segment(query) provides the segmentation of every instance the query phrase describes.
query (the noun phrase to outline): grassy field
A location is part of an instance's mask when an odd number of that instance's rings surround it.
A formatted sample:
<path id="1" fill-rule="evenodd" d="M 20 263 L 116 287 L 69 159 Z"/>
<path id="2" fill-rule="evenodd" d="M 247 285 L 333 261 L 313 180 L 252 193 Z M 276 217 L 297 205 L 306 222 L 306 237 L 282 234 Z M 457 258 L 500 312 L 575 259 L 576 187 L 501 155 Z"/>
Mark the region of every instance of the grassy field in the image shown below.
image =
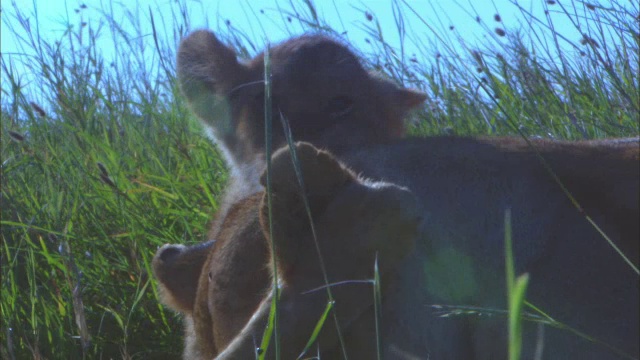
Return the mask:
<path id="1" fill-rule="evenodd" d="M 226 181 L 226 167 L 217 151 L 200 132 L 199 126 L 189 113 L 174 82 L 175 39 L 187 31 L 189 14 L 176 2 L 176 17 L 171 24 L 152 23 L 152 37 L 128 32 L 113 21 L 102 32 L 80 23 L 55 42 L 41 41 L 18 7 L 3 8 L 4 31 L 21 34 L 22 45 L 35 50 L 35 56 L 22 59 L 25 67 L 16 66 L 15 59 L 2 55 L 1 150 L 2 266 L 0 356 L 4 359 L 39 359 L 120 358 L 155 359 L 179 357 L 182 347 L 180 318 L 159 304 L 157 288 L 151 276 L 150 261 L 157 247 L 165 243 L 191 243 L 201 241 Z M 605 6 L 547 1 L 548 10 L 563 14 L 581 28 L 582 38 L 570 38 L 556 31 L 548 18 L 535 18 L 522 9 L 525 27 L 516 30 L 503 27 L 499 17 L 480 20 L 486 32 L 486 42 L 475 47 L 453 29 L 436 33 L 438 46 L 429 47 L 426 40 L 408 35 L 401 38 L 418 45 L 422 52 L 414 56 L 399 56 L 400 50 L 384 42 L 384 33 L 377 24 L 375 14 L 363 15 L 363 24 L 373 51 L 361 52 L 369 67 L 377 69 L 407 86 L 419 87 L 430 95 L 424 107 L 415 116 L 411 132 L 418 135 L 443 134 L 520 135 L 568 139 L 639 136 L 640 108 L 638 6 L 614 1 Z M 308 31 L 322 31 L 340 36 L 321 19 L 314 18 L 307 2 L 293 2 L 292 20 Z M 121 45 L 118 61 L 106 64 L 96 47 L 99 36 L 110 36 Z M 241 30 L 230 27 L 218 31 L 245 54 L 263 45 L 251 43 Z M 26 91 L 25 68 L 32 74 L 38 91 Z M 400 1 L 396 6 L 400 18 L 414 9 Z M 398 27 L 384 32 L 405 31 L 400 22 Z M 412 24 L 416 27 L 431 29 L 427 23 Z M 472 13 L 466 21 L 476 21 Z"/>

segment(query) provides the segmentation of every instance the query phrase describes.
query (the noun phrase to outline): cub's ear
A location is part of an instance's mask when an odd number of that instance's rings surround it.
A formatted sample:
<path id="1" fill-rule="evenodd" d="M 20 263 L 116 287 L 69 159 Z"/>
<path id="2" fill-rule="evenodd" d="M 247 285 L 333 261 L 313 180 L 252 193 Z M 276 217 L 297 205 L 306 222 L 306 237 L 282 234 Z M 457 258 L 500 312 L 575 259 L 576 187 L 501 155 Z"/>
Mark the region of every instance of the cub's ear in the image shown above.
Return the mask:
<path id="1" fill-rule="evenodd" d="M 428 95 L 420 90 L 407 88 L 397 84 L 376 71 L 369 71 L 369 77 L 373 81 L 372 85 L 375 89 L 375 91 L 380 97 L 379 101 L 392 104 L 396 111 L 405 112 L 409 111 L 419 106 L 427 99 Z"/>
<path id="2" fill-rule="evenodd" d="M 153 272 L 160 285 L 160 293 L 163 303 L 177 311 L 185 313 L 190 313 L 193 311 L 200 275 L 205 262 L 213 247 L 214 241 L 210 241 L 201 244 L 188 247 L 183 245 L 173 244 L 167 244 L 158 249 L 152 261 Z"/>
<path id="3" fill-rule="evenodd" d="M 420 106 L 427 98 L 427 94 L 418 90 L 412 89 L 403 88 L 399 88 L 394 95 L 397 103 L 403 108 L 407 111 L 411 110 L 416 107 Z"/>
<path id="4" fill-rule="evenodd" d="M 308 143 L 298 142 L 295 147 L 299 167 L 304 185 L 304 190 L 307 197 L 312 214 L 318 215 L 323 212 L 327 205 L 344 186 L 356 181 L 355 173 L 345 167 L 330 153 L 319 149 Z M 274 153 L 272 160 L 272 192 L 274 196 L 274 206 L 293 217 L 294 209 L 299 209 L 302 221 L 306 219 L 299 181 L 294 166 L 288 146 L 285 146 Z M 261 178 L 261 184 L 266 187 L 266 169 Z"/>
<path id="5" fill-rule="evenodd" d="M 406 129 L 404 120 L 410 112 L 421 105 L 427 99 L 427 94 L 417 90 L 400 87 L 397 87 L 387 96 L 385 101 L 389 101 L 391 113 L 395 114 L 395 118 L 400 120 L 396 125 L 395 130 L 393 126 L 395 124 L 392 122 L 388 124 L 390 132 L 398 134 L 405 134 Z"/>
<path id="6" fill-rule="evenodd" d="M 346 168 L 329 152 L 321 150 L 306 142 L 297 142 L 294 146 L 306 193 L 310 196 L 331 196 L 336 189 L 355 179 L 355 175 L 350 170 Z M 293 192 L 299 192 L 299 182 L 292 158 L 288 146 L 285 146 L 274 153 L 272 160 L 272 188 L 274 193 Z M 261 176 L 261 184 L 266 187 L 266 169 Z"/>
<path id="7" fill-rule="evenodd" d="M 177 76 L 181 89 L 194 113 L 206 123 L 212 124 L 219 128 L 221 124 L 213 124 L 220 120 L 220 115 L 228 115 L 228 105 L 226 99 L 228 92 L 246 79 L 247 73 L 246 67 L 238 62 L 235 51 L 221 43 L 212 32 L 205 30 L 199 30 L 192 33 L 182 40 L 178 50 L 177 61 Z M 221 110 L 227 113 L 220 114 Z"/>

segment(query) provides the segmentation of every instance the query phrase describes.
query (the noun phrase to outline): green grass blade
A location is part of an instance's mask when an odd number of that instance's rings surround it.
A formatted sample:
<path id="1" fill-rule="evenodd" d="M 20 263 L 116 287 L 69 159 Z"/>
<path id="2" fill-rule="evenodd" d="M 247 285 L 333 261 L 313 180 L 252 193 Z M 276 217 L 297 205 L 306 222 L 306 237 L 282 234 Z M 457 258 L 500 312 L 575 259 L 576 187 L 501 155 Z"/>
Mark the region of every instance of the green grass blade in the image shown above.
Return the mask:
<path id="1" fill-rule="evenodd" d="M 258 352 L 258 360 L 264 360 L 271 341 L 272 337 L 274 331 L 277 307 L 278 299 L 275 295 L 277 293 L 272 293 L 271 304 L 268 321 L 266 328 L 265 328 Z"/>
<path id="2" fill-rule="evenodd" d="M 505 266 L 508 310 L 508 352 L 510 360 L 519 360 L 522 346 L 522 310 L 525 300 L 525 295 L 528 283 L 528 274 L 525 274 L 515 279 L 515 269 L 512 248 L 511 212 L 508 208 L 505 212 L 504 222 L 505 244 Z"/>
<path id="3" fill-rule="evenodd" d="M 381 289 L 379 269 L 378 262 L 378 257 L 376 253 L 376 256 L 374 266 L 373 294 L 374 298 L 374 311 L 375 325 L 376 343 L 376 347 L 377 359 L 381 360 L 382 355 L 381 346 L 380 321 L 381 315 Z"/>
<path id="4" fill-rule="evenodd" d="M 301 192 L 302 198 L 309 222 L 316 251 L 318 257 L 326 288 L 328 298 L 331 303 L 335 302 L 331 289 L 326 269 L 325 263 L 318 241 L 312 214 L 305 191 L 304 180 L 299 161 L 296 153 L 290 126 L 286 118 L 283 114 L 279 114 L 284 131 L 286 140 L 291 153 L 295 172 Z M 336 313 L 333 311 L 333 317 L 339 341 L 343 354 L 345 360 L 348 359 L 345 343 Z"/>
<path id="5" fill-rule="evenodd" d="M 264 76 L 265 94 L 264 98 L 265 104 L 265 151 L 267 167 L 266 192 L 268 212 L 269 233 L 271 240 L 271 255 L 273 259 L 277 258 L 277 253 L 276 242 L 273 238 L 272 195 L 272 168 L 271 164 L 272 150 L 272 107 L 271 84 L 271 68 L 270 49 L 268 44 L 264 53 Z M 269 323 L 265 332 L 267 336 L 264 337 L 261 345 L 262 352 L 259 359 L 263 359 L 268 349 L 271 337 L 271 331 L 273 331 L 275 338 L 275 353 L 276 359 L 280 359 L 280 343 L 278 323 L 279 317 L 279 309 L 278 302 L 279 298 L 278 275 L 278 270 L 276 261 L 272 261 L 273 290 L 272 303 L 270 312 Z"/>
<path id="6" fill-rule="evenodd" d="M 516 279 L 516 281 L 511 290 L 509 304 L 509 360 L 519 360 L 520 358 L 522 343 L 522 318 L 521 314 L 524 303 L 526 290 L 528 285 L 529 278 L 528 274 L 523 274 Z"/>
<path id="7" fill-rule="evenodd" d="M 322 329 L 327 317 L 333 308 L 334 302 L 329 301 L 327 304 L 312 333 L 306 344 L 304 349 L 298 357 L 298 359 L 302 358 L 307 352 L 315 342 L 319 334 Z"/>

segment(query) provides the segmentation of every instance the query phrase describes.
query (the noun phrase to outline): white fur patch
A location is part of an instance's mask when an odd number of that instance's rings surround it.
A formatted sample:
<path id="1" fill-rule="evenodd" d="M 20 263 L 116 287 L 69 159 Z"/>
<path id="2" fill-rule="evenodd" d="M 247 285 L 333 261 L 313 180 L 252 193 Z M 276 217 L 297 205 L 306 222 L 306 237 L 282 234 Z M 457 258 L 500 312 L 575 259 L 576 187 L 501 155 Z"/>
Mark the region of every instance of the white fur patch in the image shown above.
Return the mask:
<path id="1" fill-rule="evenodd" d="M 260 177 L 264 169 L 265 159 L 262 154 L 256 155 L 254 159 L 250 162 L 245 164 L 237 164 L 231 155 L 231 153 L 218 139 L 213 128 L 207 125 L 204 126 L 205 133 L 220 150 L 222 153 L 230 169 L 230 178 L 232 183 L 230 185 L 233 189 L 233 191 L 239 194 L 251 195 L 263 190 L 263 189 L 260 183 Z"/>

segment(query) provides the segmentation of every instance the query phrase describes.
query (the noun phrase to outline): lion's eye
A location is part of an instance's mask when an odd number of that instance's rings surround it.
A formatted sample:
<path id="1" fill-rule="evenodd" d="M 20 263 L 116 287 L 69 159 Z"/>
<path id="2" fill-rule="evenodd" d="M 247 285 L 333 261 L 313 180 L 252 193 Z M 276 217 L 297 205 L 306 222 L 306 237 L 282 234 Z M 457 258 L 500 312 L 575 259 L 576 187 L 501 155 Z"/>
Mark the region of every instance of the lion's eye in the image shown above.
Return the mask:
<path id="1" fill-rule="evenodd" d="M 349 97 L 345 96 L 336 96 L 329 100 L 325 108 L 328 113 L 333 117 L 338 117 L 343 116 L 349 113 L 353 108 L 354 103 Z"/>

